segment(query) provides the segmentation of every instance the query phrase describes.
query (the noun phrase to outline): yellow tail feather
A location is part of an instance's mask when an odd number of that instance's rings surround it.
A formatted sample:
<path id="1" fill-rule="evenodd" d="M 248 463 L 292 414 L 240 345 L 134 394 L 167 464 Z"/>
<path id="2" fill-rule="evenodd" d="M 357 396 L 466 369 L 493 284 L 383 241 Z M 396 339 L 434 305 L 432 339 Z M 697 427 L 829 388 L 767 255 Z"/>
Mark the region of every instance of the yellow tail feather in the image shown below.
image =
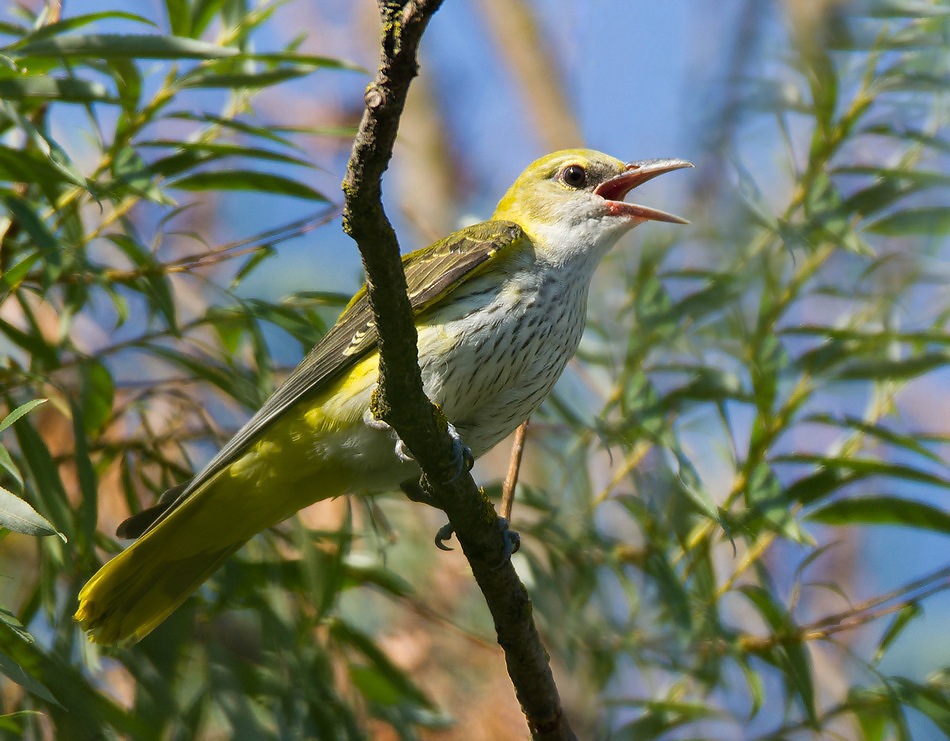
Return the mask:
<path id="1" fill-rule="evenodd" d="M 246 481 L 232 478 L 226 469 L 190 496 L 130 547 L 105 564 L 81 590 L 75 618 L 96 642 L 107 644 L 136 642 L 153 630 L 191 594 L 231 555 L 255 534 L 278 523 L 307 503 L 275 491 L 264 492 Z"/>

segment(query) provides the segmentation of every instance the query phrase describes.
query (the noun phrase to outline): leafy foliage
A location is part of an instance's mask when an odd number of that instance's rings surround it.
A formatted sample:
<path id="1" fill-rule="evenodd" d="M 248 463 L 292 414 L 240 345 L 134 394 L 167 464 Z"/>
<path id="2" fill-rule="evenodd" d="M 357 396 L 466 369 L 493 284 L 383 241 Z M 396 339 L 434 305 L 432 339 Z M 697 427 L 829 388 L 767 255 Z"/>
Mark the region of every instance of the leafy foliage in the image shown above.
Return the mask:
<path id="1" fill-rule="evenodd" d="M 909 738 L 919 724 L 950 734 L 950 685 L 946 670 L 906 677 L 887 663 L 934 596 L 950 587 L 946 563 L 897 583 L 858 588 L 847 557 L 863 538 L 900 531 L 948 536 L 946 432 L 926 426 L 912 406 L 947 377 L 950 305 L 941 273 L 947 242 L 946 48 L 950 10 L 946 2 L 881 1 L 841 6 L 808 26 L 783 26 L 782 55 L 743 72 L 698 174 L 719 172 L 692 193 L 688 242 L 653 241 L 603 278 L 579 364 L 532 427 L 514 516 L 525 546 L 517 557 L 555 664 L 570 669 L 566 700 L 579 728 L 616 738 L 844 735 Z M 0 563 L 17 581 L 0 614 L 0 674 L 7 678 L 0 732 L 14 737 L 195 736 L 362 738 L 384 723 L 405 737 L 451 725 L 481 672 L 501 675 L 501 662 L 478 664 L 492 627 L 428 546 L 435 522 L 401 500 L 339 502 L 256 537 L 195 597 L 139 646 L 103 653 L 80 636 L 71 618 L 79 586 L 119 544 L 110 536 L 116 522 L 189 476 L 193 462 L 271 392 L 278 371 L 270 354 L 275 336 L 309 348 L 347 297 L 311 291 L 268 302 L 238 292 L 281 243 L 324 224 L 334 215 L 296 130 L 257 115 L 256 100 L 309 74 L 346 75 L 352 65 L 287 49 L 259 52 L 277 4 L 168 1 L 163 23 L 124 10 L 5 23 L 0 72 L 0 385 L 6 407 L 0 436 L 0 526 L 18 532 L 4 539 Z M 275 194 L 326 210 L 211 247 L 193 204 L 236 192 Z M 392 650 L 396 634 L 429 646 L 444 684 L 467 683 L 458 705 L 445 701 L 440 683 Z M 85 142 L 52 132 L 65 109 L 82 124 Z M 748 132 L 764 130 L 785 149 L 762 152 Z M 427 634 L 454 634 L 466 651 Z"/>

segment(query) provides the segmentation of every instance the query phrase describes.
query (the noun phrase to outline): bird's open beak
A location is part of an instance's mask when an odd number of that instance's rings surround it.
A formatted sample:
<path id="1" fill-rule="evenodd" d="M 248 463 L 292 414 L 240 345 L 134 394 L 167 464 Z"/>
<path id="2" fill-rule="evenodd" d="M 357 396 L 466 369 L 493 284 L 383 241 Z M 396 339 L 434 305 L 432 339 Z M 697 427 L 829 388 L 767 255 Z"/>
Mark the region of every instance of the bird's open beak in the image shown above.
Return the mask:
<path id="1" fill-rule="evenodd" d="M 611 213 L 619 216 L 624 215 L 643 220 L 652 220 L 672 223 L 687 224 L 687 220 L 666 212 L 637 204 L 627 203 L 623 200 L 630 191 L 655 177 L 674 170 L 693 167 L 692 163 L 679 159 L 656 159 L 627 163 L 624 172 L 598 185 L 593 192 L 607 200 Z"/>

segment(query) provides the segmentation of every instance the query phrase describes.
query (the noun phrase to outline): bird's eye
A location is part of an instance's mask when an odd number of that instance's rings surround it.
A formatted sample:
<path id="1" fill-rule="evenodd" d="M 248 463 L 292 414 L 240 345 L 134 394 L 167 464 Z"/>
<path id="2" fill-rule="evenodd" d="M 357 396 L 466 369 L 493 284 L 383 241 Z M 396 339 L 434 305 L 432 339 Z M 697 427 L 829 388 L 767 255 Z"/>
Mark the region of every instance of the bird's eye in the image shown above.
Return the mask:
<path id="1" fill-rule="evenodd" d="M 587 182 L 587 173 L 584 167 L 574 164 L 566 166 L 561 172 L 560 178 L 567 186 L 574 188 L 582 188 L 586 186 Z"/>

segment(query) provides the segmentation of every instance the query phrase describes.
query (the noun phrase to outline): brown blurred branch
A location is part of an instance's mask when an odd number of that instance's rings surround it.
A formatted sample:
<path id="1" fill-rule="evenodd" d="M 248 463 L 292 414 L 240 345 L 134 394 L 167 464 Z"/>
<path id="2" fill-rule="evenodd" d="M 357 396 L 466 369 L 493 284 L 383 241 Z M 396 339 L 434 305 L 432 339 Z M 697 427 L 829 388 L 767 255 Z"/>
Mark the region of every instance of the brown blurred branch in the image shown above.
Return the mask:
<path id="1" fill-rule="evenodd" d="M 508 671 L 534 738 L 551 739 L 574 738 L 562 712 L 558 692 L 532 617 L 531 602 L 511 563 L 497 515 L 470 475 L 456 476 L 457 464 L 444 418 L 425 396 L 417 356 L 417 342 L 396 236 L 381 204 L 381 177 L 388 165 L 410 82 L 417 73 L 417 47 L 429 20 L 442 0 L 378 0 L 382 23 L 381 56 L 376 77 L 365 92 L 365 107 L 343 184 L 346 199 L 343 218 L 344 228 L 357 243 L 364 263 L 369 299 L 379 335 L 380 377 L 374 413 L 393 427 L 415 457 L 424 473 L 422 485 L 433 501 L 446 512 L 495 621 L 498 640 L 505 653 Z"/>
<path id="2" fill-rule="evenodd" d="M 546 43 L 530 4 L 521 0 L 481 0 L 483 15 L 496 41 L 496 47 L 516 77 L 522 98 L 525 102 L 524 110 L 529 116 L 542 146 L 549 151 L 582 145 L 582 135 L 563 85 L 557 74 L 558 62 Z"/>
<path id="3" fill-rule="evenodd" d="M 529 421 L 525 420 L 515 432 L 509 462 L 509 466 L 503 486 L 501 508 L 501 516 L 510 521 L 516 487 L 518 481 Z"/>

